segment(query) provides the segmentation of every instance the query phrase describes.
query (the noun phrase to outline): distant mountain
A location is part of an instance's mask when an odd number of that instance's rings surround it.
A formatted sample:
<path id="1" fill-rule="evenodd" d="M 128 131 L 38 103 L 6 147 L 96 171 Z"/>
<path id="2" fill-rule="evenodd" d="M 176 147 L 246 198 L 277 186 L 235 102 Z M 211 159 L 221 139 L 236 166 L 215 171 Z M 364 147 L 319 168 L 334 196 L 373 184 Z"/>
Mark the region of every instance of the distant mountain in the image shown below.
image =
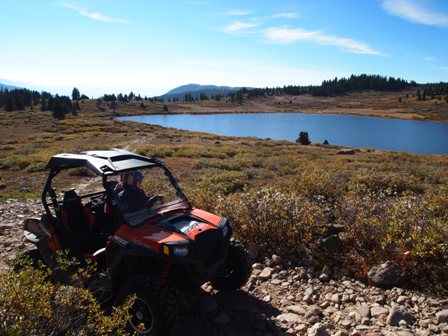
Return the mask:
<path id="1" fill-rule="evenodd" d="M 16 89 L 20 89 L 20 87 L 11 85 L 4 84 L 0 83 L 0 90 L 8 90 L 8 91 Z"/>
<path id="2" fill-rule="evenodd" d="M 186 94 L 191 94 L 192 98 L 198 98 L 201 94 L 205 94 L 209 97 L 219 95 L 225 96 L 231 92 L 241 89 L 241 87 L 232 87 L 224 86 L 206 85 L 192 84 L 188 84 L 173 89 L 163 95 L 162 95 L 157 98 L 164 100 L 164 101 L 176 99 L 183 100 Z"/>

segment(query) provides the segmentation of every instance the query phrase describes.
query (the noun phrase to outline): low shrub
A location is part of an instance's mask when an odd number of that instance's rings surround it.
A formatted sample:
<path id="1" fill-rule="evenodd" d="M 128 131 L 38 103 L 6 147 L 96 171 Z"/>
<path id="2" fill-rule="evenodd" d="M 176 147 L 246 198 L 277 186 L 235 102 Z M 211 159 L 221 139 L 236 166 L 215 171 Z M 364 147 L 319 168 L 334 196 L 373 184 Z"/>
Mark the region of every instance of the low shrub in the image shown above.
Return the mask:
<path id="1" fill-rule="evenodd" d="M 411 175 L 400 172 L 401 173 L 384 172 L 382 173 L 374 171 L 364 171 L 359 173 L 351 179 L 348 186 L 350 190 L 353 190 L 360 194 L 364 194 L 367 192 L 383 193 L 390 196 L 399 195 L 406 193 L 413 193 L 420 194 L 423 192 L 423 188 L 417 179 Z"/>
<path id="2" fill-rule="evenodd" d="M 46 169 L 46 162 L 32 162 L 26 167 L 25 172 L 29 173 L 43 171 Z"/>
<path id="3" fill-rule="evenodd" d="M 130 302 L 120 307 L 113 308 L 110 314 L 104 312 L 89 290 L 73 283 L 83 283 L 78 281 L 89 273 L 85 270 L 80 270 L 74 274 L 71 285 L 50 282 L 50 271 L 41 265 L 33 267 L 30 260 L 22 260 L 18 271 L 9 270 L 0 274 L 0 333 L 4 335 L 125 335 L 124 330 L 128 317 L 127 313 Z"/>
<path id="4" fill-rule="evenodd" d="M 414 282 L 422 288 L 429 282 L 434 282 L 434 274 L 441 274 L 448 275 L 448 271 L 445 266 L 448 236 L 448 228 L 446 228 L 446 209 L 443 205 L 445 201 L 440 195 L 430 198 L 420 195 L 406 195 L 391 197 L 384 193 L 376 193 L 370 192 L 361 197 L 356 193 L 348 193 L 341 204 L 335 210 L 337 222 L 344 225 L 347 231 L 346 236 L 346 249 L 345 253 L 346 267 L 341 271 L 357 276 L 364 276 L 370 267 L 386 260 L 396 260 L 401 262 L 405 256 L 411 256 L 415 264 L 412 271 Z M 425 271 L 417 271 L 423 267 Z"/>
<path id="5" fill-rule="evenodd" d="M 142 155 L 155 158 L 160 158 L 171 157 L 173 154 L 173 149 L 167 146 L 142 145 L 140 145 L 135 148 L 135 152 L 141 155 Z"/>
<path id="6" fill-rule="evenodd" d="M 247 176 L 244 172 L 236 171 L 226 171 L 222 172 L 212 172 L 203 177 L 203 180 L 199 183 L 199 187 L 209 191 L 213 192 L 217 195 L 227 195 L 235 192 L 240 191 L 246 186 Z"/>
<path id="7" fill-rule="evenodd" d="M 287 193 L 271 188 L 262 189 L 234 194 L 219 199 L 215 210 L 231 220 L 237 236 L 244 241 L 253 242 L 266 248 L 270 251 L 279 255 L 292 257 L 300 255 L 303 251 L 313 243 L 313 237 L 321 231 L 321 224 L 325 223 L 325 218 L 322 210 L 317 206 L 302 196 L 291 193 Z"/>
<path id="8" fill-rule="evenodd" d="M 25 169 L 30 165 L 31 161 L 29 157 L 25 157 L 20 155 L 9 155 L 5 157 L 0 161 L 0 169 L 8 170 L 17 171 Z"/>
<path id="9" fill-rule="evenodd" d="M 237 154 L 237 150 L 231 147 L 217 146 L 209 148 L 204 148 L 203 146 L 195 145 L 186 145 L 172 148 L 174 149 L 173 157 L 177 157 L 198 158 L 212 158 L 219 159 L 232 158 Z"/>
<path id="10" fill-rule="evenodd" d="M 233 167 L 229 164 L 226 162 L 221 161 L 223 160 L 212 160 L 206 159 L 208 160 L 200 160 L 196 162 L 193 166 L 193 169 L 203 169 L 216 168 L 222 170 L 234 170 L 234 167 Z"/>
<path id="11" fill-rule="evenodd" d="M 319 167 L 315 167 L 310 165 L 306 165 L 301 168 L 292 184 L 292 188 L 295 192 L 303 195 L 309 199 L 315 201 L 319 200 L 320 202 L 325 201 L 333 201 L 339 199 L 344 192 L 344 180 L 339 173 L 323 169 Z"/>

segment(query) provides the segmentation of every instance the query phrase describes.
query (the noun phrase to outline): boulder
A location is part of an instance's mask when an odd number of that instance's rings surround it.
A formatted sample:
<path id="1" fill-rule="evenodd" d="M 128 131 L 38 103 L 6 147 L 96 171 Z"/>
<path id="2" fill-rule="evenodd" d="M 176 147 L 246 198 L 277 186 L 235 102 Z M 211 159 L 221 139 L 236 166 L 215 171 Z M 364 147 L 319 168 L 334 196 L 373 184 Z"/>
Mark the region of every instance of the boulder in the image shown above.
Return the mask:
<path id="1" fill-rule="evenodd" d="M 372 267 L 368 273 L 368 278 L 370 282 L 379 287 L 384 288 L 391 288 L 396 286 L 400 286 L 405 281 L 405 276 L 404 272 L 402 268 L 398 263 L 392 261 L 388 261 L 384 263 L 373 267 Z"/>
<path id="2" fill-rule="evenodd" d="M 414 323 L 415 319 L 413 315 L 412 315 L 408 312 L 406 310 L 403 306 L 393 305 L 389 312 L 389 314 L 387 317 L 387 323 L 392 326 L 399 326 L 401 321 L 404 320 L 408 325 L 412 325 Z"/>

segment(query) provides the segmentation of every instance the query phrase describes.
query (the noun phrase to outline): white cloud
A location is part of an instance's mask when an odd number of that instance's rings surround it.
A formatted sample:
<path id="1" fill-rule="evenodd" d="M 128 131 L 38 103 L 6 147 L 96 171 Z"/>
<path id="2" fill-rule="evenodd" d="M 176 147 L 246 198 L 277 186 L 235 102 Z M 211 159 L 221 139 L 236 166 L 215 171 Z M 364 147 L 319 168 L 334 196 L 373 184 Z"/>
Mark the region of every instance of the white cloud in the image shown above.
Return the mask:
<path id="1" fill-rule="evenodd" d="M 85 10 L 75 6 L 67 3 L 63 3 L 62 6 L 69 9 L 73 10 L 79 14 L 93 20 L 104 22 L 113 23 L 130 24 L 126 21 L 106 16 L 99 12 L 89 12 Z"/>
<path id="2" fill-rule="evenodd" d="M 220 14 L 220 15 L 225 16 L 245 16 L 250 14 L 254 11 L 250 10 L 233 10 L 231 11 L 225 12 Z"/>
<path id="3" fill-rule="evenodd" d="M 272 18 L 298 18 L 300 17 L 300 13 L 298 12 L 287 12 L 283 13 L 279 13 L 272 15 Z"/>
<path id="4" fill-rule="evenodd" d="M 385 11 L 391 15 L 397 16 L 403 19 L 416 23 L 434 26 L 448 26 L 448 14 L 440 13 L 425 7 L 421 3 L 417 3 L 411 0 L 382 0 L 382 6 Z"/>
<path id="5" fill-rule="evenodd" d="M 346 52 L 358 54 L 383 55 L 382 53 L 372 48 L 368 45 L 362 42 L 351 39 L 328 35 L 318 31 L 310 31 L 302 29 L 293 29 L 285 27 L 272 27 L 265 30 L 265 38 L 269 41 L 277 43 L 287 44 L 297 42 L 309 42 L 324 45 L 329 45 L 338 47 Z"/>
<path id="6" fill-rule="evenodd" d="M 224 32 L 231 34 L 235 34 L 243 30 L 244 30 L 255 27 L 259 24 L 254 23 L 234 22 L 223 28 Z"/>

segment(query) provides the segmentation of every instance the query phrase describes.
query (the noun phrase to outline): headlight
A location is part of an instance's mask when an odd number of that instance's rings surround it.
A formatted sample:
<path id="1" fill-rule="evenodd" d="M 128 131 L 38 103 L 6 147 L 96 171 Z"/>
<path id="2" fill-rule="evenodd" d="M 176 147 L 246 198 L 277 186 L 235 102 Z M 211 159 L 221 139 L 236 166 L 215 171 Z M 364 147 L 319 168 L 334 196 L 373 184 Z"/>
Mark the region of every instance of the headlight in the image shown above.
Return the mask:
<path id="1" fill-rule="evenodd" d="M 183 257 L 188 255 L 189 254 L 189 250 L 188 247 L 175 247 L 174 246 L 173 251 L 176 256 L 183 256 Z"/>
<path id="2" fill-rule="evenodd" d="M 170 242 L 162 244 L 162 248 L 161 253 L 168 255 L 184 257 L 188 255 L 189 255 L 189 245 L 188 241 L 172 241 L 174 242 Z"/>

